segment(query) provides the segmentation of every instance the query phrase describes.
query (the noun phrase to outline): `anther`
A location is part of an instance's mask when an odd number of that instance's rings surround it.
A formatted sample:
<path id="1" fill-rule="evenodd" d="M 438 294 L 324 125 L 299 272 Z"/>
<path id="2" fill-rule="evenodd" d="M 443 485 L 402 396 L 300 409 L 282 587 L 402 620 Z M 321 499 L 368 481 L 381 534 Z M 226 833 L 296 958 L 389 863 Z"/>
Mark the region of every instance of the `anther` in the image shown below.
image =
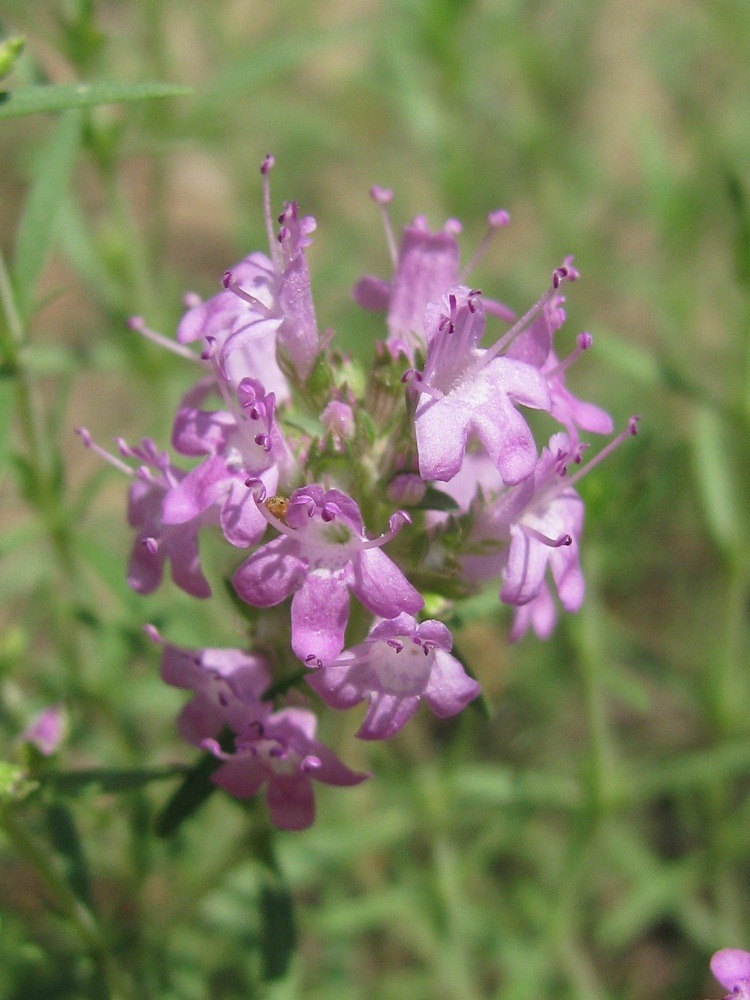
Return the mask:
<path id="1" fill-rule="evenodd" d="M 268 153 L 265 157 L 261 165 L 260 170 L 262 176 L 266 177 L 275 164 L 275 160 L 272 154 Z"/>

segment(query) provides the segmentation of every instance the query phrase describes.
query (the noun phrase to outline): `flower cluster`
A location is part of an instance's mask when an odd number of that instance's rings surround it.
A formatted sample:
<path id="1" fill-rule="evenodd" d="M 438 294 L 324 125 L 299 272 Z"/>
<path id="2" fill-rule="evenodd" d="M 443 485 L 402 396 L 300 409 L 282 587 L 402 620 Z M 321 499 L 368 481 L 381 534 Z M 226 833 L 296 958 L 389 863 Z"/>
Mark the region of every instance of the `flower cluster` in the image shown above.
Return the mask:
<path id="1" fill-rule="evenodd" d="M 288 202 L 274 225 L 270 208 L 269 173 L 274 161 L 268 156 L 261 167 L 269 253 L 254 252 L 224 274 L 222 291 L 206 301 L 190 296 L 174 342 L 152 331 L 140 317 L 131 321 L 132 328 L 190 361 L 200 372 L 176 411 L 170 440 L 178 462 L 148 439 L 134 448 L 119 439 L 119 457 L 102 450 L 82 428 L 83 441 L 131 478 L 127 517 L 136 534 L 128 571 L 129 585 L 144 595 L 159 586 L 168 562 L 176 585 L 196 598 L 209 598 L 212 590 L 200 562 L 199 535 L 208 525 L 221 531 L 228 545 L 244 551 L 231 583 L 249 609 L 249 650 L 185 650 L 150 632 L 163 647 L 163 680 L 195 692 L 178 723 L 184 739 L 216 755 L 215 783 L 236 796 L 254 796 L 264 784 L 271 820 L 281 828 L 300 829 L 314 820 L 311 779 L 346 786 L 363 780 L 315 739 L 316 718 L 309 708 L 265 694 L 297 662 L 310 689 L 335 710 L 367 703 L 359 737 L 380 740 L 395 735 L 424 701 L 440 719 L 459 713 L 480 691 L 452 651 L 452 636 L 446 624 L 423 614 L 426 592 L 449 614 L 453 602 L 496 580 L 501 601 L 514 607 L 513 639 L 531 628 L 541 637 L 550 636 L 558 613 L 549 578 L 565 611 L 577 612 L 585 592 L 578 554 L 584 510 L 575 482 L 635 428 L 635 420 L 584 467 L 582 432 L 611 435 L 612 419 L 594 404 L 578 400 L 565 386 L 565 371 L 593 342 L 585 332 L 562 361 L 553 342 L 565 319 L 563 286 L 579 277 L 569 258 L 554 270 L 548 289 L 521 318 L 467 283 L 467 276 L 494 233 L 508 223 L 507 212 L 490 212 L 486 238 L 466 268 L 459 270 L 459 223 L 452 219 L 434 233 L 420 216 L 405 228 L 398 247 L 387 216 L 391 192 L 374 187 L 371 194 L 383 213 L 393 264 L 391 280 L 363 276 L 352 292 L 362 309 L 386 312 L 387 337 L 378 344 L 371 367 L 341 353 L 316 324 L 306 253 L 316 223 Z M 524 415 L 529 408 L 549 414 L 551 435 L 541 452 Z M 481 346 L 492 326 L 499 327 L 492 346 Z"/>

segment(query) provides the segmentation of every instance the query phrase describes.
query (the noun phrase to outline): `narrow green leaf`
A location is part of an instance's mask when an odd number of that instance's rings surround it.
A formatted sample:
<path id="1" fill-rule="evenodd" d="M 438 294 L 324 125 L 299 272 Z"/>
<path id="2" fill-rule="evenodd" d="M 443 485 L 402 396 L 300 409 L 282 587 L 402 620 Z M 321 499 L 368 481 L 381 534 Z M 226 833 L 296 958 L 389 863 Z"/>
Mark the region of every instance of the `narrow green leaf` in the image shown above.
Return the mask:
<path id="1" fill-rule="evenodd" d="M 0 481 L 5 473 L 9 458 L 11 441 L 10 428 L 13 409 L 14 391 L 14 384 L 13 379 L 10 375 L 4 376 L 0 373 Z"/>
<path id="2" fill-rule="evenodd" d="M 14 67 L 25 46 L 25 38 L 22 36 L 14 36 L 3 40 L 0 44 L 0 79 L 3 79 L 10 74 Z"/>
<path id="3" fill-rule="evenodd" d="M 192 93 L 192 88 L 184 86 L 158 82 L 148 82 L 133 84 L 108 82 L 104 83 L 26 87 L 0 92 L 0 120 L 44 112 L 55 112 L 107 104 L 131 102 L 161 98 L 186 96 Z"/>
<path id="4" fill-rule="evenodd" d="M 56 852 L 64 861 L 67 881 L 75 895 L 89 906 L 90 900 L 90 884 L 88 870 L 82 846 L 71 811 L 66 805 L 57 802 L 49 805 L 47 809 L 46 821 L 51 843 Z"/>
<path id="5" fill-rule="evenodd" d="M 606 330 L 596 337 L 595 344 L 597 358 L 602 359 L 614 369 L 638 383 L 647 387 L 659 386 L 661 380 L 660 366 L 654 355 L 642 347 L 620 336 L 610 330 Z"/>
<path id="6" fill-rule="evenodd" d="M 716 543 L 726 551 L 737 545 L 743 549 L 743 519 L 742 502 L 738 492 L 738 482 L 735 476 L 735 450 L 738 443 L 730 441 L 732 436 L 725 422 L 712 410 L 707 407 L 698 409 L 694 439 L 695 458 L 698 483 L 703 502 L 707 523 Z"/>
<path id="7" fill-rule="evenodd" d="M 458 503 L 451 497 L 447 494 L 431 486 L 428 486 L 423 497 L 419 503 L 413 505 L 411 509 L 424 510 L 430 510 L 446 512 L 452 512 L 460 509 Z"/>
<path id="8" fill-rule="evenodd" d="M 211 776 L 222 762 L 207 752 L 187 774 L 183 782 L 168 802 L 156 820 L 155 827 L 156 834 L 161 837 L 168 837 L 174 834 L 183 821 L 195 813 L 218 787 L 211 782 Z"/>
<path id="9" fill-rule="evenodd" d="M 572 810 L 580 808 L 584 801 L 581 788 L 575 780 L 567 776 L 533 770 L 518 771 L 511 768 L 474 764 L 457 770 L 451 777 L 458 803 L 476 801 L 485 806 L 517 806 Z"/>
<path id="10" fill-rule="evenodd" d="M 34 178 L 27 198 L 18 233 L 12 270 L 16 294 L 17 307 L 22 317 L 27 317 L 33 294 L 55 236 L 57 215 L 72 173 L 81 138 L 81 121 L 80 114 L 61 115 L 37 159 Z"/>
<path id="11" fill-rule="evenodd" d="M 102 768 L 95 768 L 71 772 L 53 770 L 42 772 L 38 775 L 39 783 L 63 794 L 75 794 L 95 784 L 103 792 L 111 793 L 126 792 L 139 789 L 155 781 L 168 780 L 185 774 L 185 768 L 182 764 L 167 767 L 150 769 L 121 770 Z"/>
<path id="12" fill-rule="evenodd" d="M 750 771 L 750 746 L 745 740 L 716 746 L 707 750 L 699 750 L 663 760 L 650 760 L 639 767 L 623 784 L 621 791 L 622 802 L 626 807 L 663 796 L 675 795 L 701 787 L 710 789 L 742 777 Z"/>
<path id="13" fill-rule="evenodd" d="M 738 281 L 746 288 L 750 288 L 750 205 L 740 178 L 731 172 L 726 175 L 726 184 L 729 197 L 733 209 L 731 216 L 734 226 L 734 247 L 735 271 Z"/>
<path id="14" fill-rule="evenodd" d="M 293 900 L 287 885 L 277 880 L 268 881 L 262 885 L 260 898 L 261 926 L 261 951 L 263 966 L 263 980 L 268 981 L 279 979 L 287 973 L 297 944 L 297 936 Z"/>

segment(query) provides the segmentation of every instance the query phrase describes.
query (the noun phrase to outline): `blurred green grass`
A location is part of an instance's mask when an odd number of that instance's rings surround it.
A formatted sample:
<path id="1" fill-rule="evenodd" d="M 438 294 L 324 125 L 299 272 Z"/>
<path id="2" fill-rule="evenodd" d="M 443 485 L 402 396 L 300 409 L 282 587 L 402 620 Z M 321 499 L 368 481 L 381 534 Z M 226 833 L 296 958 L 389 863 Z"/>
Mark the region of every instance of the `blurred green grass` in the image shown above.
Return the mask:
<path id="1" fill-rule="evenodd" d="M 201 608 L 168 586 L 147 600 L 127 592 L 122 573 L 130 541 L 123 522 L 124 488 L 81 449 L 72 428 L 86 423 L 102 442 L 115 434 L 166 441 L 172 408 L 191 374 L 126 330 L 126 317 L 138 313 L 169 336 L 188 288 L 210 295 L 227 266 L 264 242 L 258 165 L 268 149 L 276 155 L 274 202 L 294 198 L 319 221 L 310 255 L 318 320 L 352 351 L 369 351 L 380 325 L 352 305 L 348 291 L 361 272 L 388 273 L 386 245 L 368 190 L 373 183 L 393 187 L 396 222 L 423 211 L 433 227 L 458 216 L 468 260 L 491 208 L 507 207 L 513 219 L 472 280 L 519 310 L 534 301 L 564 254 L 573 253 L 583 279 L 568 292 L 568 334 L 590 329 L 595 346 L 570 375 L 575 391 L 608 407 L 619 425 L 640 411 L 642 433 L 581 485 L 588 507 L 583 555 L 590 596 L 580 617 L 562 623 L 552 643 L 505 644 L 509 619 L 500 611 L 457 635 L 493 705 L 494 718 L 437 725 L 423 717 L 386 748 L 354 745 L 352 720 L 326 717 L 323 731 L 353 766 L 370 766 L 377 776 L 362 789 L 318 791 L 319 819 L 310 832 L 280 837 L 280 861 L 299 903 L 300 949 L 291 976 L 268 993 L 276 1000 L 444 998 L 671 998 L 719 994 L 705 974 L 712 949 L 750 944 L 747 674 L 750 199 L 750 11 L 744 2 L 382 0 L 330 3 L 145 0 L 91 4 L 5 0 L 2 29 L 27 36 L 27 52 L 9 83 L 160 79 L 194 86 L 194 97 L 91 112 L 69 190 L 59 203 L 56 243 L 37 292 L 27 359 L 55 431 L 50 450 L 62 458 L 59 489 L 70 513 L 68 563 L 6 469 L 0 486 L 3 526 L 0 726 L 7 746 L 34 708 L 64 698 L 72 715 L 67 765 L 142 766 L 189 758 L 172 733 L 180 696 L 163 687 L 139 626 L 152 619 L 185 645 L 233 643 L 238 635 L 228 602 Z M 89 857 L 95 906 L 114 937 L 115 955 L 143 996 L 184 998 L 256 996 L 258 873 L 248 856 L 245 814 L 216 798 L 168 844 L 154 843 L 148 826 L 169 792 L 159 787 L 113 800 L 88 791 L 70 805 Z M 44 890 L 9 849 L 1 857 L 0 996 L 99 997 L 69 929 L 44 909 Z M 47 116 L 2 124 L 1 246 L 11 257 L 26 192 L 54 123 Z M 43 809 L 28 805 L 28 822 L 42 830 Z M 75 649 L 60 649 L 60 631 L 75 635 Z"/>

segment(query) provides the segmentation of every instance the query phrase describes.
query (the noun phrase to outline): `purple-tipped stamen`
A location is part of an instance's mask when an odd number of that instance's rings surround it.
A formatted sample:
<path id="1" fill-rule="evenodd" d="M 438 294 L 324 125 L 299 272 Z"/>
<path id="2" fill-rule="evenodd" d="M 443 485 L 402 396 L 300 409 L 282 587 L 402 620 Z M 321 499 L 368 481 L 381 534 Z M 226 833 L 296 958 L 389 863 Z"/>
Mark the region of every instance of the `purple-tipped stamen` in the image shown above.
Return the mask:
<path id="1" fill-rule="evenodd" d="M 467 264 L 460 273 L 457 279 L 458 283 L 464 283 L 467 276 L 471 273 L 482 258 L 493 240 L 498 229 L 506 227 L 509 223 L 510 217 L 508 212 L 502 209 L 490 212 L 487 216 L 487 221 L 488 227 L 486 232 L 479 245 Z"/>
<path id="2" fill-rule="evenodd" d="M 129 328 L 140 334 L 149 340 L 161 347 L 168 350 L 184 359 L 188 360 L 194 363 L 199 363 L 203 358 L 187 347 L 156 332 L 147 327 L 143 318 L 139 316 L 132 316 L 128 321 Z"/>

